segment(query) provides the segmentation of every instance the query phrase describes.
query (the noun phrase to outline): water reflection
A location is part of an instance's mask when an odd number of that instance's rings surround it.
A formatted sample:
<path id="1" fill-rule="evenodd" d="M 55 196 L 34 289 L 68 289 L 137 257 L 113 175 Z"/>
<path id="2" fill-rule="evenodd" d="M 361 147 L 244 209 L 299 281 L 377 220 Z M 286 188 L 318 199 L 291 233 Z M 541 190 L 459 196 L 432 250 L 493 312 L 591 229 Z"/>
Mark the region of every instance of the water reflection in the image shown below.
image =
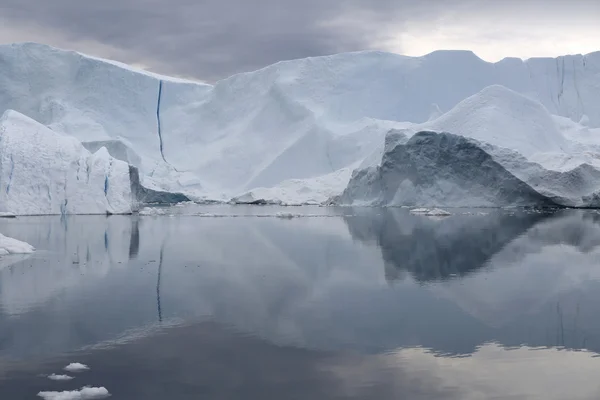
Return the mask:
<path id="1" fill-rule="evenodd" d="M 468 214 L 436 219 L 410 214 L 406 209 L 386 209 L 375 215 L 368 214 L 344 218 L 353 237 L 367 243 L 375 243 L 380 247 L 385 264 L 386 277 L 391 281 L 404 278 L 406 272 L 410 273 L 417 281 L 423 282 L 446 279 L 451 277 L 467 275 L 485 266 L 490 258 L 533 226 L 551 216 L 549 213 L 529 213 L 521 212 L 517 217 L 511 213 L 494 211 L 486 212 L 476 211 Z"/>
<path id="2" fill-rule="evenodd" d="M 196 399 L 200 396 L 207 399 L 278 399 L 282 398 L 351 399 L 415 399 L 452 400 L 501 399 L 590 400 L 598 398 L 600 387 L 595 377 L 600 366 L 600 359 L 589 352 L 560 351 L 552 348 L 533 348 L 524 346 L 509 349 L 494 343 L 485 343 L 468 357 L 442 357 L 425 348 L 403 348 L 381 354 L 369 355 L 352 352 L 321 352 L 311 349 L 276 345 L 266 340 L 233 332 L 219 324 L 206 322 L 166 329 L 157 333 L 99 350 L 85 352 L 34 365 L 28 364 L 13 365 L 8 373 L 0 373 L 0 394 L 9 398 L 28 398 L 42 390 L 65 390 L 73 388 L 69 383 L 51 383 L 43 376 L 54 372 L 75 358 L 93 368 L 78 380 L 94 386 L 107 386 L 115 399 L 141 398 L 150 400 L 175 399 Z"/>
<path id="3" fill-rule="evenodd" d="M 172 217 L 114 217 L 20 218 L 3 223 L 2 233 L 28 242 L 41 249 L 31 257 L 7 262 L 0 270 L 0 380 L 3 365 L 9 365 L 13 384 L 32 375 L 27 371 L 54 368 L 72 357 L 72 351 L 97 366 L 98 380 L 112 380 L 123 394 L 143 389 L 133 384 L 151 381 L 167 386 L 176 384 L 211 398 L 222 398 L 231 378 L 242 379 L 239 388 L 257 395 L 280 385 L 279 398 L 294 386 L 316 397 L 397 398 L 401 394 L 415 398 L 482 398 L 482 393 L 514 393 L 515 398 L 537 398 L 534 394 L 547 392 L 548 398 L 586 398 L 597 393 L 594 386 L 568 374 L 568 386 L 579 384 L 569 397 L 556 397 L 560 390 L 544 391 L 553 381 L 545 379 L 577 364 L 586 378 L 598 364 L 589 352 L 556 351 L 560 348 L 600 352 L 600 263 L 600 218 L 596 212 L 516 213 L 494 212 L 437 219 L 411 215 L 404 210 L 346 210 L 338 218 L 198 218 L 181 213 Z M 522 377 L 528 369 L 541 371 L 535 382 L 526 382 Z M 120 387 L 112 374 L 132 374 Z M 245 370 L 223 372 L 226 366 L 243 363 Z M 273 373 L 288 368 L 288 375 L 275 379 Z M 207 370 L 193 373 L 192 364 Z M 500 372 L 496 365 L 510 366 Z"/>

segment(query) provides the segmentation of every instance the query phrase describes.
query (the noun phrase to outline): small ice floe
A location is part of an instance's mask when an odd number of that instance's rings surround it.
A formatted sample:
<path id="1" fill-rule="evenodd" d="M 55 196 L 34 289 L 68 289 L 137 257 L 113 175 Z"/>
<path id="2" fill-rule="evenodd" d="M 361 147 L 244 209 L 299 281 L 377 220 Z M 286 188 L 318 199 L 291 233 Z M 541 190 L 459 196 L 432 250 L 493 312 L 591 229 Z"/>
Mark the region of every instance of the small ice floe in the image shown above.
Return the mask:
<path id="1" fill-rule="evenodd" d="M 86 386 L 79 390 L 67 391 L 57 392 L 59 391 L 43 391 L 39 392 L 37 396 L 45 400 L 92 400 L 103 399 L 107 398 L 111 396 L 107 389 L 104 387 L 92 387 Z"/>
<path id="2" fill-rule="evenodd" d="M 56 381 L 68 381 L 74 379 L 74 377 L 68 375 L 64 375 L 52 374 L 48 376 L 48 379 Z"/>
<path id="3" fill-rule="evenodd" d="M 279 212 L 275 214 L 276 219 L 277 218 L 284 219 L 292 219 L 296 217 L 297 216 L 291 213 L 283 212 Z"/>
<path id="4" fill-rule="evenodd" d="M 86 371 L 90 369 L 87 365 L 79 363 L 71 363 L 64 368 L 65 371 L 70 372 L 81 372 Z"/>
<path id="5" fill-rule="evenodd" d="M 201 213 L 192 214 L 193 216 L 210 218 L 227 217 L 228 215 L 219 214 L 209 213 L 199 212 Z M 235 216 L 234 214 L 233 216 Z"/>
<path id="6" fill-rule="evenodd" d="M 16 215 L 12 213 L 8 212 L 0 212 L 0 218 L 16 218 Z"/>
<path id="7" fill-rule="evenodd" d="M 164 209 L 160 208 L 149 207 L 145 207 L 138 212 L 139 215 L 144 216 L 151 216 L 166 215 L 166 211 Z"/>
<path id="8" fill-rule="evenodd" d="M 29 254 L 34 252 L 35 248 L 29 244 L 0 234 L 0 256 L 4 255 L 15 254 Z"/>
<path id="9" fill-rule="evenodd" d="M 428 208 L 416 208 L 410 210 L 410 213 L 416 215 L 421 215 L 435 217 L 441 217 L 448 216 L 452 215 L 452 214 L 444 210 L 437 208 L 430 209 Z"/>
<path id="10" fill-rule="evenodd" d="M 449 212 L 441 209 L 435 208 L 433 209 L 428 211 L 425 215 L 430 216 L 436 216 L 440 217 L 444 216 L 448 216 L 453 215 Z"/>

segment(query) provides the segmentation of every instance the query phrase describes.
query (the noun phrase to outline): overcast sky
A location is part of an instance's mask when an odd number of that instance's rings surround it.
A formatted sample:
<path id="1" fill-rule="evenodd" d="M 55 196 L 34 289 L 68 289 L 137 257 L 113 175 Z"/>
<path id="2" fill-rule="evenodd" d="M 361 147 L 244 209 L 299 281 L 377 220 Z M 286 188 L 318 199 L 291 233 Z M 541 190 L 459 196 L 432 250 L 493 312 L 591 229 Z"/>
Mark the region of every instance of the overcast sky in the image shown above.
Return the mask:
<path id="1" fill-rule="evenodd" d="M 134 64 L 157 72 L 209 81 L 214 81 L 234 73 L 257 69 L 280 60 L 366 49 L 376 49 L 411 55 L 422 55 L 437 49 L 470 49 L 484 59 L 494 61 L 510 55 L 523 58 L 600 51 L 600 0 L 264 0 L 0 0 L 0 43 L 36 41 Z"/>

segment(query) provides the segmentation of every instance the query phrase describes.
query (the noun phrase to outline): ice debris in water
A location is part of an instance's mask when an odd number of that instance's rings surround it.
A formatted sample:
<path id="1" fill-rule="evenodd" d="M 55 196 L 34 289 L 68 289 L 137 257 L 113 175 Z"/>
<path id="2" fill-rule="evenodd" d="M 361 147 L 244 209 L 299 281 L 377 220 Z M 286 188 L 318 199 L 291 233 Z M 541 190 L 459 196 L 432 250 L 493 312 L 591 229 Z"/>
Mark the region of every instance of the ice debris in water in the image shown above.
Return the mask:
<path id="1" fill-rule="evenodd" d="M 425 214 L 430 211 L 429 209 L 425 208 L 414 208 L 416 209 L 411 209 L 410 212 L 412 214 Z"/>
<path id="2" fill-rule="evenodd" d="M 47 377 L 51 380 L 58 381 L 66 381 L 74 379 L 74 378 L 68 375 L 62 375 L 52 374 Z"/>
<path id="3" fill-rule="evenodd" d="M 425 208 L 418 208 L 410 210 L 410 213 L 416 215 L 435 216 L 440 217 L 453 215 L 449 212 L 438 208 L 431 209 Z"/>
<path id="4" fill-rule="evenodd" d="M 139 215 L 146 216 L 151 216 L 166 215 L 166 211 L 164 209 L 151 207 L 145 207 L 139 211 Z"/>
<path id="5" fill-rule="evenodd" d="M 107 389 L 104 387 L 92 387 L 86 386 L 79 390 L 58 392 L 56 391 L 42 391 L 38 393 L 38 397 L 40 397 L 45 400 L 90 400 L 103 399 L 111 396 Z"/>
<path id="6" fill-rule="evenodd" d="M 79 372 L 86 371 L 90 369 L 87 365 L 79 363 L 71 363 L 64 368 L 65 371 L 72 372 Z"/>
<path id="7" fill-rule="evenodd" d="M 291 213 L 282 212 L 278 212 L 275 216 L 278 218 L 283 219 L 292 219 L 296 217 L 297 216 Z"/>

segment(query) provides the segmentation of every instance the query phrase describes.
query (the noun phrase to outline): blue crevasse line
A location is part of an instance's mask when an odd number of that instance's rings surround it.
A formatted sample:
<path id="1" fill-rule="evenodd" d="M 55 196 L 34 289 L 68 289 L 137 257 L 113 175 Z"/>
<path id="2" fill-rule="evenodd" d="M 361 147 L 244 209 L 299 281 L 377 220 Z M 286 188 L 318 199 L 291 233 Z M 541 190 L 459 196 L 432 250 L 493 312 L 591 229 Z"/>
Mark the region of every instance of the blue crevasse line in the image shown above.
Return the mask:
<path id="1" fill-rule="evenodd" d="M 12 154 L 10 158 L 10 162 L 11 166 L 10 167 L 9 178 L 6 189 L 6 194 L 9 194 L 12 179 L 14 170 L 14 160 Z"/>
<path id="2" fill-rule="evenodd" d="M 165 160 L 166 163 L 166 159 L 164 155 L 163 147 L 163 143 L 161 129 L 160 110 L 162 94 L 163 82 L 161 79 L 159 82 L 158 96 L 157 99 L 157 112 L 156 110 L 157 118 L 157 130 L 159 138 L 159 143 L 161 156 L 164 162 Z"/>
<path id="3" fill-rule="evenodd" d="M 66 215 L 67 211 L 68 200 L 66 199 L 65 199 L 63 204 L 62 204 L 60 208 L 61 208 L 61 215 Z"/>
<path id="4" fill-rule="evenodd" d="M 105 195 L 107 195 L 109 184 L 108 175 L 106 175 L 105 178 L 104 187 L 104 191 Z"/>

